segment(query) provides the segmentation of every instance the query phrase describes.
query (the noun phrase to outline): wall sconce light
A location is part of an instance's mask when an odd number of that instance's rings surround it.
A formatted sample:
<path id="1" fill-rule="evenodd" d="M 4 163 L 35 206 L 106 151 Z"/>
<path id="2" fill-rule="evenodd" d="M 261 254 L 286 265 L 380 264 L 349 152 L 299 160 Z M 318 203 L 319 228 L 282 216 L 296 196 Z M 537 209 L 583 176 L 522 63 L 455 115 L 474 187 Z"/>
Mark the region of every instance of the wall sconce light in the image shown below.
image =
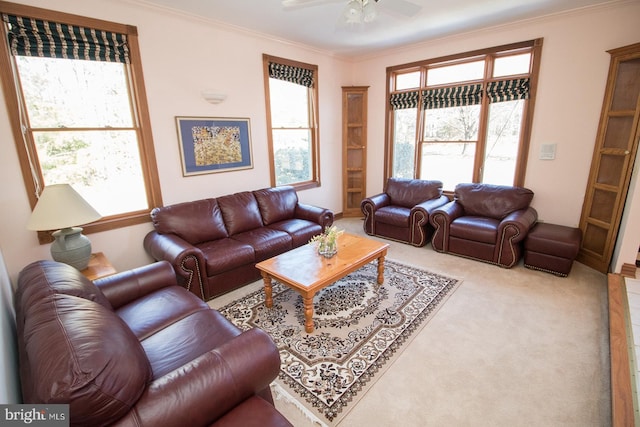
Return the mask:
<path id="1" fill-rule="evenodd" d="M 206 90 L 201 93 L 203 99 L 212 104 L 218 104 L 224 101 L 225 100 L 227 95 L 223 93 L 218 92 L 211 90 Z"/>

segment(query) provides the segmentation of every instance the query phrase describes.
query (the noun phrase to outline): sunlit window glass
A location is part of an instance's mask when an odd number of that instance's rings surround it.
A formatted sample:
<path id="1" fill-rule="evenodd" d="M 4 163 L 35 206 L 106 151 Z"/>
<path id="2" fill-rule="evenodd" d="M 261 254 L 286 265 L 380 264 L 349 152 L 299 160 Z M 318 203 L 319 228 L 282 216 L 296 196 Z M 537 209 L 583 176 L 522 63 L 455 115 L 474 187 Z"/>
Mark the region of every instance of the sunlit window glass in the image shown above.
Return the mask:
<path id="1" fill-rule="evenodd" d="M 529 73 L 530 67 L 531 55 L 529 52 L 524 54 L 514 55 L 495 58 L 494 65 L 493 77 L 500 77 L 512 75 L 526 74 Z"/>
<path id="2" fill-rule="evenodd" d="M 97 61 L 17 56 L 16 61 L 30 125 L 45 185 L 69 183 L 105 217 L 144 209 L 148 206 L 141 164 L 137 133 L 134 127 L 125 64 Z"/>

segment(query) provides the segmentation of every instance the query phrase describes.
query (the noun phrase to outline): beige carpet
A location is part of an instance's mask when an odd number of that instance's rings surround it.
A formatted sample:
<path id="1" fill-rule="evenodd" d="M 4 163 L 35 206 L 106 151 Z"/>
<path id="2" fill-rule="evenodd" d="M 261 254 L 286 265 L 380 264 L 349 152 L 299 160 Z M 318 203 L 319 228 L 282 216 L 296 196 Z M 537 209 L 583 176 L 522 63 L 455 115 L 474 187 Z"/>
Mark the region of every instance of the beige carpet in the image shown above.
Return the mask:
<path id="1" fill-rule="evenodd" d="M 521 265 L 507 269 L 451 255 L 436 253 L 429 245 L 422 248 L 391 242 L 389 258 L 445 275 L 461 278 L 464 282 L 341 422 L 339 426 L 453 426 L 577 426 L 606 426 L 610 424 L 609 368 L 606 276 L 576 262 L 568 278 L 561 278 L 542 272 L 526 269 Z M 295 403 L 285 398 L 276 399 L 276 407 L 297 427 L 322 425 L 305 416 Z M 209 302 L 213 308 L 221 307 L 244 294 L 260 288 L 263 283 L 257 282 Z M 363 234 L 361 219 L 343 219 L 336 222 L 339 227 L 349 232 Z"/>

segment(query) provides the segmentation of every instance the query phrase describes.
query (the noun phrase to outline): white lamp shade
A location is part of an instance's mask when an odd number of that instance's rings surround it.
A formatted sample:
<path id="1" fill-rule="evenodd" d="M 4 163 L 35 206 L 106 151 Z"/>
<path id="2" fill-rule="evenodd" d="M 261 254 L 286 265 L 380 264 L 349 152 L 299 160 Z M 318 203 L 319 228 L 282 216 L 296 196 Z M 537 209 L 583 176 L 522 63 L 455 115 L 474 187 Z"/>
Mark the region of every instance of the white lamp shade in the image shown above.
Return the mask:
<path id="1" fill-rule="evenodd" d="M 39 231 L 54 230 L 77 226 L 89 223 L 100 219 L 102 216 L 88 203 L 68 184 L 57 184 L 46 186 L 41 194 L 36 206 L 31 215 L 27 224 L 27 229 Z"/>

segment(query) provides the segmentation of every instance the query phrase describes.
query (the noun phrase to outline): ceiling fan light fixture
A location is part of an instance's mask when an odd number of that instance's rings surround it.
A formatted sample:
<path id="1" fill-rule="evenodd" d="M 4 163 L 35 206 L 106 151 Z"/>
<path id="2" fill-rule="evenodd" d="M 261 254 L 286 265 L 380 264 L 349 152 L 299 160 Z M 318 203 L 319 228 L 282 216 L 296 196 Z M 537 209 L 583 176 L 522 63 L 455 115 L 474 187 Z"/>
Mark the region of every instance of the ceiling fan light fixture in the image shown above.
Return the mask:
<path id="1" fill-rule="evenodd" d="M 362 0 L 350 0 L 347 5 L 343 14 L 344 19 L 347 24 L 357 24 L 362 22 L 363 16 L 363 9 L 364 9 Z"/>
<path id="2" fill-rule="evenodd" d="M 375 20 L 377 16 L 377 12 L 372 0 L 365 0 L 363 4 L 362 11 L 362 21 L 366 23 L 367 23 L 371 22 Z"/>

